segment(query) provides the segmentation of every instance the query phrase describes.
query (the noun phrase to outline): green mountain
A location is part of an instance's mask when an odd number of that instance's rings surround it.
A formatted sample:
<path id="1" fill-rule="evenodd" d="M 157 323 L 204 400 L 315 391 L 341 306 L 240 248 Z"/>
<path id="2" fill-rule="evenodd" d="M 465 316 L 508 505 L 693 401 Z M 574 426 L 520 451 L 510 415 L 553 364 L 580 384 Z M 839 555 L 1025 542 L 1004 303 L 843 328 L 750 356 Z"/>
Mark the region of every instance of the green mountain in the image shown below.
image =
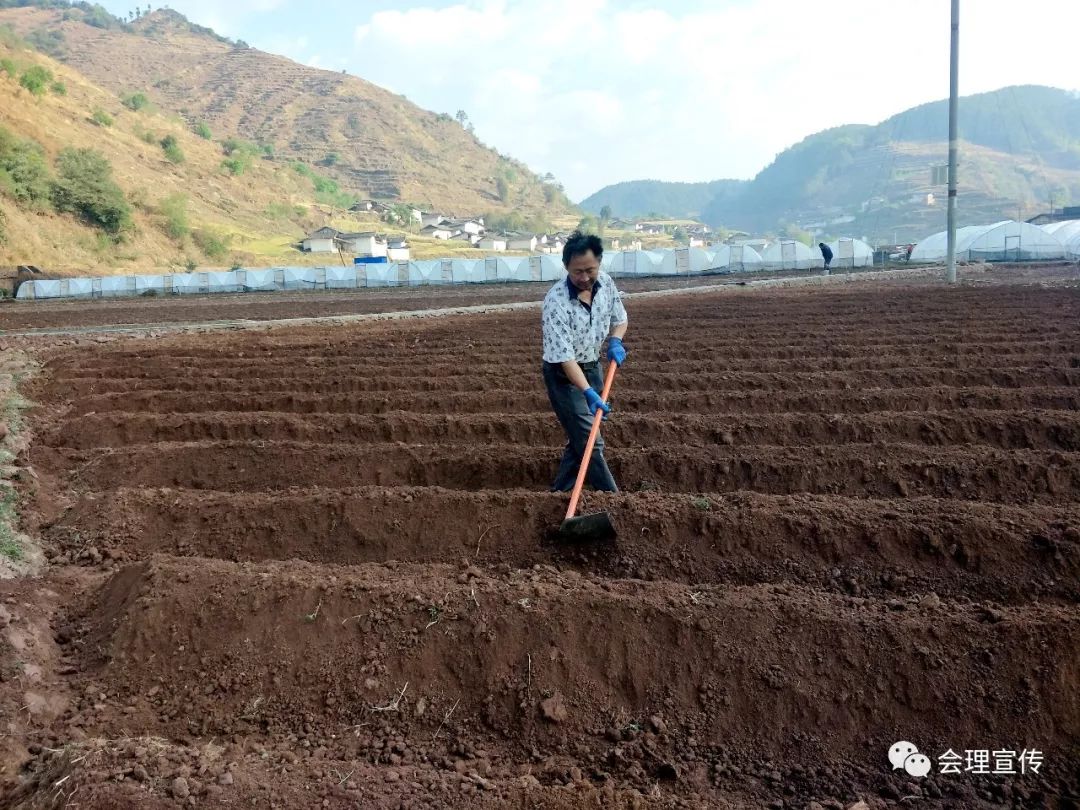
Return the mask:
<path id="1" fill-rule="evenodd" d="M 907 110 L 875 126 L 851 125 L 830 129 L 810 136 L 786 150 L 749 182 L 730 181 L 700 209 L 700 217 L 711 225 L 756 232 L 809 231 L 817 237 L 852 235 L 878 242 L 911 241 L 945 228 L 945 182 L 933 182 L 933 169 L 947 164 L 947 101 L 936 101 Z M 984 223 L 1006 218 L 1028 218 L 1050 207 L 1080 202 L 1080 94 L 1043 86 L 1016 86 L 960 99 L 960 152 L 958 208 L 960 225 Z M 665 212 L 671 189 L 704 188 L 711 184 L 657 184 L 652 181 L 639 187 L 642 193 L 634 199 L 636 210 Z M 609 199 L 609 192 L 634 183 L 624 183 L 596 192 L 583 206 L 595 199 Z M 615 214 L 624 214 L 614 203 L 608 202 Z"/>
<path id="2" fill-rule="evenodd" d="M 655 180 L 639 180 L 619 183 L 605 187 L 582 201 L 579 207 L 598 215 L 606 205 L 615 217 L 635 217 L 655 214 L 673 218 L 692 218 L 699 217 L 707 205 L 716 200 L 737 194 L 747 181 L 724 180 L 696 183 L 667 182 Z"/>

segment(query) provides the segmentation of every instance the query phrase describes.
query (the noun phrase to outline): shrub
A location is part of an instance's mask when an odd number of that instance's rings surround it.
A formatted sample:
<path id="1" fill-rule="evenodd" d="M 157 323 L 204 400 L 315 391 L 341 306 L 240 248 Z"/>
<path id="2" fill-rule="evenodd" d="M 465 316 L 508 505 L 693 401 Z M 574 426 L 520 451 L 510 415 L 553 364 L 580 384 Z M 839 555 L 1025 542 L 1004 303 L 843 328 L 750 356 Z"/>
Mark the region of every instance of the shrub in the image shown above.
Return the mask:
<path id="1" fill-rule="evenodd" d="M 221 164 L 221 168 L 233 176 L 240 176 L 249 168 L 251 162 L 249 157 L 245 155 L 237 155 L 237 156 L 225 158 Z"/>
<path id="2" fill-rule="evenodd" d="M 164 220 L 164 230 L 171 237 L 175 239 L 181 239 L 190 232 L 187 209 L 188 199 L 184 193 L 177 193 L 164 198 L 159 205 L 159 212 Z"/>
<path id="3" fill-rule="evenodd" d="M 44 95 L 47 87 L 53 78 L 51 71 L 39 65 L 34 65 L 24 70 L 20 78 L 20 85 L 37 97 Z"/>
<path id="4" fill-rule="evenodd" d="M 179 164 L 184 162 L 185 158 L 177 140 L 174 135 L 170 134 L 161 139 L 160 144 L 167 159 L 174 164 Z"/>
<path id="5" fill-rule="evenodd" d="M 0 245 L 7 243 L 6 222 L 6 215 L 2 208 L 0 209 Z"/>
<path id="6" fill-rule="evenodd" d="M 106 158 L 98 150 L 67 148 L 60 152 L 57 161 L 58 179 L 54 182 L 52 194 L 54 205 L 58 211 L 75 213 L 112 234 L 119 234 L 131 227 L 131 209 L 122 191 L 113 179 L 111 166 Z"/>
<path id="7" fill-rule="evenodd" d="M 206 140 L 212 140 L 212 133 L 207 123 L 205 122 L 199 122 L 194 129 L 195 134 Z"/>
<path id="8" fill-rule="evenodd" d="M 34 141 L 18 139 L 7 130 L 0 126 L 0 191 L 19 202 L 34 208 L 42 208 L 49 202 L 51 191 L 51 178 L 42 147 Z"/>
<path id="9" fill-rule="evenodd" d="M 17 73 L 17 68 L 13 60 L 9 58 L 0 59 L 0 71 L 4 72 L 10 77 L 14 78 Z"/>
<path id="10" fill-rule="evenodd" d="M 111 127 L 114 122 L 114 120 L 110 114 L 98 107 L 93 110 L 91 117 L 92 122 L 99 126 L 107 127 Z"/>
<path id="11" fill-rule="evenodd" d="M 152 132 L 147 130 L 139 133 L 139 137 L 147 144 L 153 144 L 158 142 L 157 136 Z"/>
<path id="12" fill-rule="evenodd" d="M 193 233 L 193 238 L 196 244 L 205 255 L 214 260 L 221 260 L 228 252 L 228 238 L 219 235 L 209 231 L 200 230 Z"/>
<path id="13" fill-rule="evenodd" d="M 67 96 L 67 91 L 66 84 L 61 81 L 53 82 L 50 88 L 52 92 L 56 95 L 63 96 Z"/>
<path id="14" fill-rule="evenodd" d="M 191 273 L 196 271 L 198 266 L 196 262 L 192 258 L 188 258 L 185 263 L 185 267 L 187 272 Z"/>
<path id="15" fill-rule="evenodd" d="M 225 156 L 231 156 L 238 153 L 250 153 L 256 150 L 254 146 L 240 139 L 229 137 L 222 144 Z"/>
<path id="16" fill-rule="evenodd" d="M 129 109 L 136 112 L 145 108 L 149 105 L 149 99 L 143 92 L 125 94 L 121 99 L 122 104 Z"/>

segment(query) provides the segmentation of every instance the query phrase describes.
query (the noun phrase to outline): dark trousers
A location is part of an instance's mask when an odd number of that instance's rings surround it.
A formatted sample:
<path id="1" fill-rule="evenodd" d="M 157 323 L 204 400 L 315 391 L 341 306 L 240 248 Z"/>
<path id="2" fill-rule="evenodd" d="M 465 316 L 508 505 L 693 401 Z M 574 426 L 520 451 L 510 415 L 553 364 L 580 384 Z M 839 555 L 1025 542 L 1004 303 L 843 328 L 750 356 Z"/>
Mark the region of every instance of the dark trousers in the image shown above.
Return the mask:
<path id="1" fill-rule="evenodd" d="M 551 405 L 568 438 L 556 477 L 550 491 L 571 491 L 575 483 L 593 421 L 584 394 L 569 381 L 559 364 L 551 364 L 544 362 L 543 375 Z M 616 492 L 618 488 L 603 456 L 603 436 L 598 434 L 587 472 L 587 481 L 595 490 Z M 602 392 L 603 380 L 598 363 L 582 363 L 582 368 L 588 382 L 598 393 Z"/>

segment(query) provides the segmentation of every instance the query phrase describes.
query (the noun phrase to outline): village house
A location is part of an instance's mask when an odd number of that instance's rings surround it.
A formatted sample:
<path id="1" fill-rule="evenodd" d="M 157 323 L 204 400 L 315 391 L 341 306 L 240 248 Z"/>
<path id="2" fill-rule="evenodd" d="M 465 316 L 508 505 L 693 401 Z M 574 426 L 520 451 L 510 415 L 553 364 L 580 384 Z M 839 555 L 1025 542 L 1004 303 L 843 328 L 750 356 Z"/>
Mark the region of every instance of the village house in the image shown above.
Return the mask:
<path id="1" fill-rule="evenodd" d="M 423 228 L 429 225 L 437 225 L 450 218 L 442 213 L 430 212 L 426 212 L 420 211 L 420 222 Z"/>
<path id="2" fill-rule="evenodd" d="M 480 235 L 472 234 L 464 231 L 460 231 L 451 237 L 452 240 L 466 242 L 471 246 L 475 246 L 480 242 L 482 237 Z"/>
<path id="3" fill-rule="evenodd" d="M 559 235 L 548 235 L 546 234 L 538 239 L 538 245 L 537 250 L 542 253 L 561 255 L 565 242 L 565 238 Z"/>
<path id="4" fill-rule="evenodd" d="M 534 234 L 518 233 L 506 233 L 507 243 L 507 249 L 517 251 L 526 250 L 536 252 L 538 242 L 537 238 Z"/>
<path id="5" fill-rule="evenodd" d="M 324 226 L 308 235 L 302 242 L 302 250 L 306 252 L 320 253 L 325 252 L 334 252 L 336 249 L 335 241 L 340 232 L 332 227 Z"/>
<path id="6" fill-rule="evenodd" d="M 386 203 L 370 199 L 365 199 L 355 203 L 348 209 L 352 212 L 356 212 L 360 213 L 369 212 L 379 214 L 384 214 L 391 210 L 391 205 Z"/>
<path id="7" fill-rule="evenodd" d="M 455 230 L 443 224 L 436 224 L 428 224 L 421 228 L 421 235 L 431 238 L 442 240 L 447 240 L 451 238 L 455 235 Z"/>
<path id="8" fill-rule="evenodd" d="M 454 230 L 459 230 L 472 235 L 477 236 L 483 234 L 485 229 L 483 223 L 482 218 L 474 219 L 458 219 L 444 220 L 441 224 Z"/>
<path id="9" fill-rule="evenodd" d="M 392 237 L 387 240 L 386 255 L 390 261 L 409 261 L 411 253 L 410 246 L 405 236 Z"/>
<path id="10" fill-rule="evenodd" d="M 342 251 L 361 256 L 387 256 L 387 245 L 385 239 L 374 232 L 363 232 L 361 233 L 340 233 L 337 238 L 337 243 Z"/>
<path id="11" fill-rule="evenodd" d="M 629 220 L 619 218 L 615 218 L 608 223 L 607 227 L 616 230 L 636 230 L 635 223 Z"/>
<path id="12" fill-rule="evenodd" d="M 507 238 L 501 234 L 487 233 L 480 240 L 477 245 L 480 249 L 493 252 L 502 252 L 507 250 Z"/>

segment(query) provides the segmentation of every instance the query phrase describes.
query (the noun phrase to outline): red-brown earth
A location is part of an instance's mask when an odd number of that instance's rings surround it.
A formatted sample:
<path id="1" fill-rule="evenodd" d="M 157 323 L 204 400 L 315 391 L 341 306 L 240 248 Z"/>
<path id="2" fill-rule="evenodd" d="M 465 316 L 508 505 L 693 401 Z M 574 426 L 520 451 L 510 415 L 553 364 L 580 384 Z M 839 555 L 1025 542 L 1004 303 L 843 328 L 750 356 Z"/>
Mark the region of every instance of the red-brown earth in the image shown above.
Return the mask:
<path id="1" fill-rule="evenodd" d="M 793 807 L 1077 807 L 1080 778 L 1080 289 L 1031 285 L 939 286 L 869 282 L 807 290 L 765 290 L 630 300 L 629 360 L 616 379 L 605 435 L 620 494 L 585 494 L 586 510 L 608 509 L 620 530 L 614 544 L 568 548 L 553 537 L 566 497 L 546 492 L 562 442 L 541 385 L 536 311 L 41 346 L 42 371 L 26 386 L 34 441 L 21 457 L 20 512 L 49 559 L 40 577 L 0 582 L 0 709 L 3 713 L 3 807 Z M 938 757 L 948 749 L 1039 749 L 1042 768 L 1015 776 L 939 773 Z M 887 749 L 904 739 L 932 757 L 934 772 L 921 780 L 889 766 Z"/>

